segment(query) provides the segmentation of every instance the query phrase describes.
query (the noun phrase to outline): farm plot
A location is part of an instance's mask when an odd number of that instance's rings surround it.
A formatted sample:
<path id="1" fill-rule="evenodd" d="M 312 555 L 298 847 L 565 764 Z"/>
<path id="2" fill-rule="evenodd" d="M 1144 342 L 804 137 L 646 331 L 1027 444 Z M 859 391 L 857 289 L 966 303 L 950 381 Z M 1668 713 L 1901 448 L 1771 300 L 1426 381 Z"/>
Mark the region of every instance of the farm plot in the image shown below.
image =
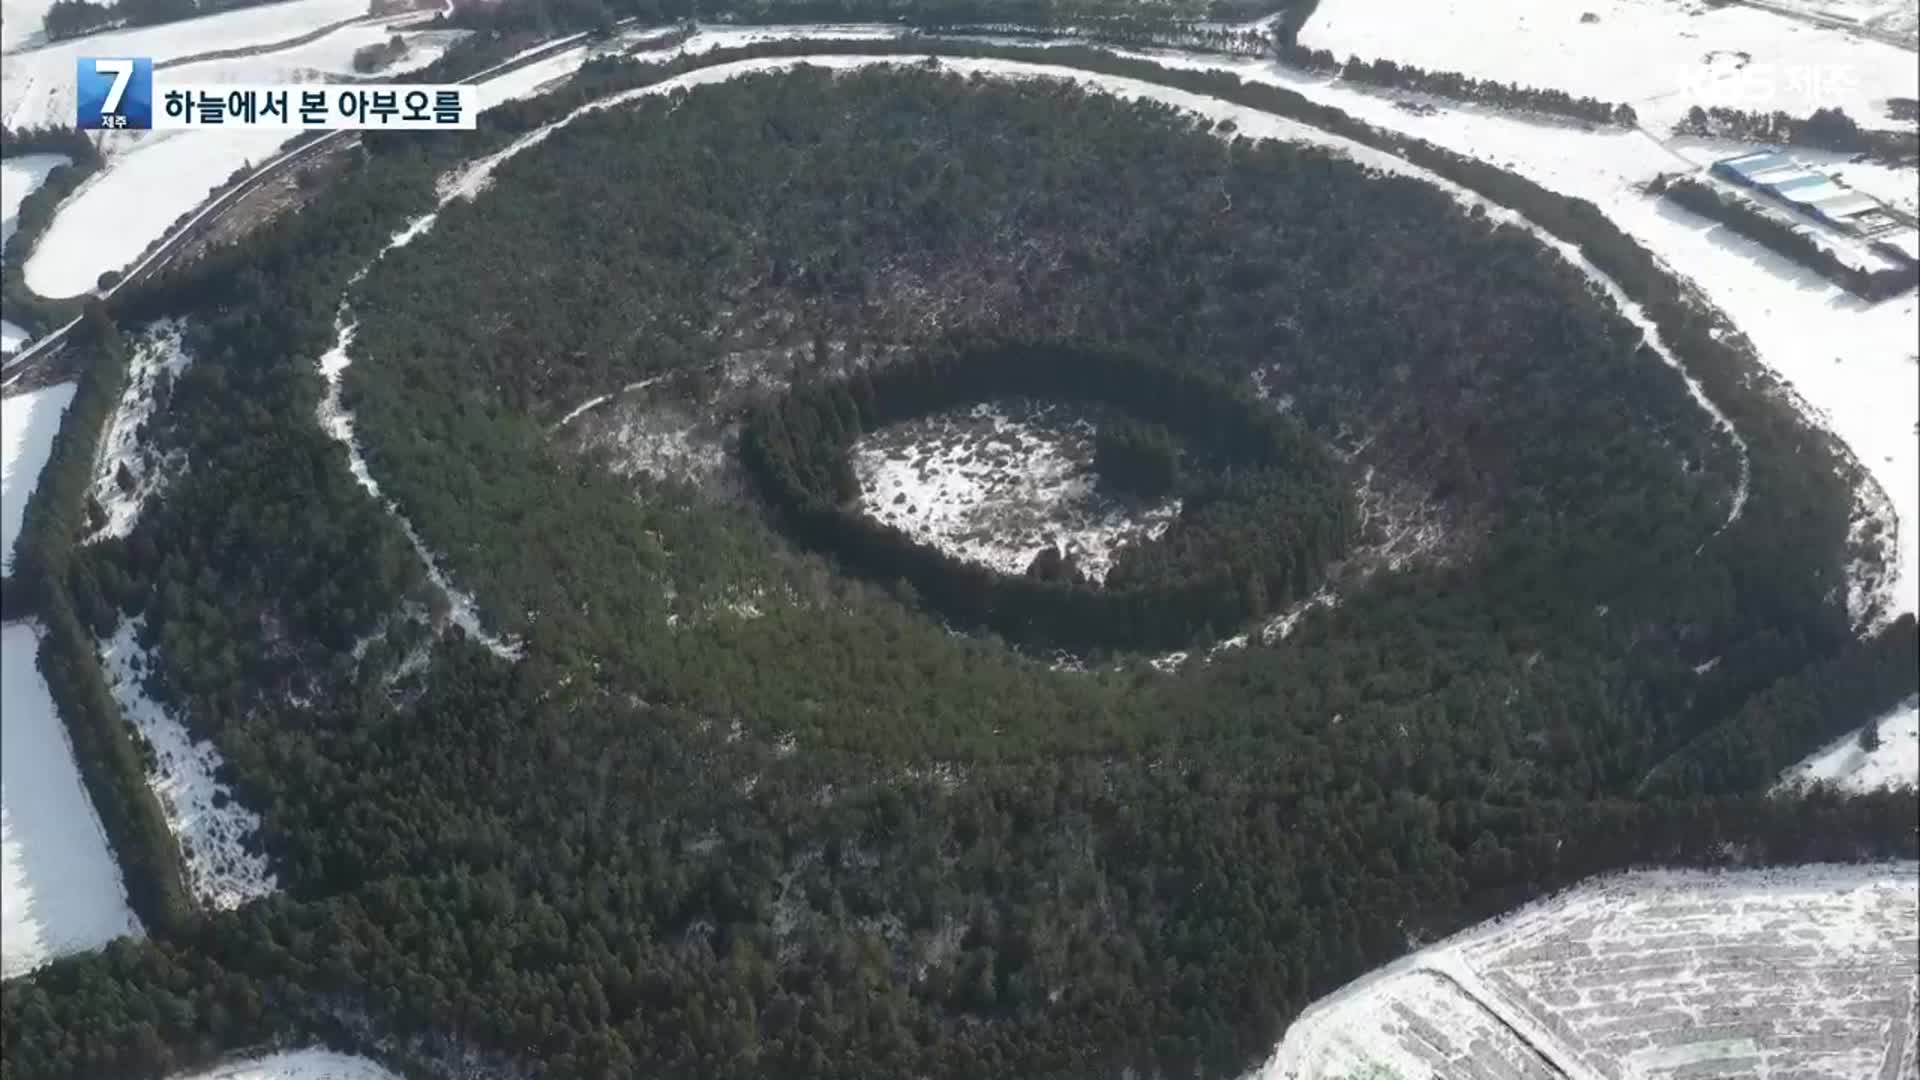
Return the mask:
<path id="1" fill-rule="evenodd" d="M 10 572 L 25 509 L 50 454 L 54 436 L 75 393 L 75 384 L 64 383 L 5 398 L 0 404 L 0 573 Z"/>
<path id="2" fill-rule="evenodd" d="M 440 58 L 467 31 L 397 31 L 381 23 L 343 27 L 309 43 L 288 49 L 228 59 L 204 61 L 167 69 L 166 78 L 183 83 L 289 83 L 333 80 L 340 77 L 370 76 L 382 79 L 424 67 Z M 408 46 L 404 55 L 376 72 L 359 72 L 353 65 L 355 50 L 387 42 L 397 35 Z"/>
<path id="3" fill-rule="evenodd" d="M 0 99 L 5 101 L 3 117 L 8 128 L 72 123 L 75 114 L 74 77 L 76 59 L 85 56 L 144 56 L 157 62 L 214 51 L 266 45 L 285 41 L 324 26 L 367 14 L 367 0 L 287 0 L 180 21 L 91 35 L 26 52 L 8 54 L 0 68 Z"/>
<path id="4" fill-rule="evenodd" d="M 17 215 L 22 201 L 42 184 L 53 169 L 70 161 L 62 154 L 26 154 L 0 160 L 0 252 L 17 230 Z M 25 330 L 0 318 L 0 353 L 12 352 L 23 345 L 27 336 Z"/>
<path id="5" fill-rule="evenodd" d="M 1324 0 L 1301 32 L 1300 43 L 1345 57 L 1382 58 L 1426 68 L 1541 87 L 1633 105 L 1645 126 L 1663 131 L 1695 104 L 1804 115 L 1820 107 L 1840 106 L 1861 123 L 1880 123 L 1890 97 L 1914 97 L 1917 76 L 1911 54 L 1895 46 L 1743 5 L 1716 6 L 1697 0 L 1585 0 L 1581 3 L 1543 5 L 1522 0 Z"/>
<path id="6" fill-rule="evenodd" d="M 1628 1078 L 1797 1076 L 1897 1080 L 1912 1049 L 1920 943 L 1920 865 L 1902 863 L 1862 867 L 1807 867 L 1784 871 L 1645 871 L 1604 878 L 1470 930 L 1360 981 L 1310 1009 L 1295 1023 L 1259 1080 L 1383 1075 L 1409 1080 L 1531 1076 Z"/>
<path id="7" fill-rule="evenodd" d="M 1071 556 L 1092 581 L 1102 581 L 1112 567 L 1115 550 L 1130 538 L 1158 538 L 1172 523 L 1180 508 L 1176 498 L 1129 507 L 1098 490 L 1091 464 L 1094 424 L 1054 407 L 985 402 L 965 412 L 938 414 L 872 434 L 855 443 L 852 458 L 867 514 L 947 553 L 1009 574 L 1023 573 L 1040 550 L 1052 546 Z"/>
<path id="8" fill-rule="evenodd" d="M 142 931 L 128 905 L 124 885 L 101 824 L 82 783 L 64 727 L 36 663 L 38 632 L 28 623 L 12 623 L 0 629 L 0 978 L 22 974 L 64 954 L 96 948 L 117 937 Z"/>

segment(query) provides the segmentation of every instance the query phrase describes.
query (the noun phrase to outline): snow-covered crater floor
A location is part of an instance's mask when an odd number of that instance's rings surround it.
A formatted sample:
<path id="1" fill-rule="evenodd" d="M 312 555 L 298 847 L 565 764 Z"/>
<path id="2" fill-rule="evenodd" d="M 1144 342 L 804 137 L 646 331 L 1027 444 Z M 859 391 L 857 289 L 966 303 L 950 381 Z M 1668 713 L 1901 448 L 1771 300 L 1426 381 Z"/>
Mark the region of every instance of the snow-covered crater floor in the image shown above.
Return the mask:
<path id="1" fill-rule="evenodd" d="M 1675 1079 L 1691 1076 L 1812 1076 L 1868 1079 L 1906 1075 L 1898 1061 L 1912 1050 L 1920 925 L 1920 864 L 1904 862 L 1855 867 L 1815 866 L 1773 871 L 1647 871 L 1604 877 L 1467 931 L 1368 975 L 1311 1007 L 1289 1028 L 1274 1058 L 1248 1080 L 1322 1080 L 1389 1075 L 1402 1080 L 1456 1080 L 1500 1076 L 1526 1080 Z"/>
<path id="2" fill-rule="evenodd" d="M 112 694 L 126 719 L 153 750 L 154 767 L 147 778 L 181 851 L 189 887 L 198 903 L 216 910 L 230 910 L 276 891 L 278 883 L 264 856 L 250 850 L 247 843 L 259 828 L 259 816 L 236 801 L 228 787 L 216 779 L 223 757 L 211 741 L 195 740 L 180 717 L 149 696 L 142 683 L 155 661 L 138 643 L 144 619 L 123 619 L 112 638 L 99 642 L 98 653 Z"/>
<path id="3" fill-rule="evenodd" d="M 286 1051 L 231 1062 L 202 1071 L 176 1074 L 168 1080 L 398 1080 L 396 1074 L 363 1057 L 339 1053 L 316 1047 L 300 1050 Z"/>
<path id="4" fill-rule="evenodd" d="M 872 433 L 854 443 L 852 459 L 866 514 L 950 555 L 1009 574 L 1023 574 L 1041 549 L 1053 547 L 1070 556 L 1091 581 L 1104 581 L 1121 543 L 1161 536 L 1179 513 L 1179 500 L 1167 499 L 1133 509 L 1099 491 L 1091 464 L 1094 424 L 1084 419 L 1061 422 L 1054 407 L 1028 409 L 1015 419 L 1001 403 L 982 403 L 965 411 L 939 414 Z"/>

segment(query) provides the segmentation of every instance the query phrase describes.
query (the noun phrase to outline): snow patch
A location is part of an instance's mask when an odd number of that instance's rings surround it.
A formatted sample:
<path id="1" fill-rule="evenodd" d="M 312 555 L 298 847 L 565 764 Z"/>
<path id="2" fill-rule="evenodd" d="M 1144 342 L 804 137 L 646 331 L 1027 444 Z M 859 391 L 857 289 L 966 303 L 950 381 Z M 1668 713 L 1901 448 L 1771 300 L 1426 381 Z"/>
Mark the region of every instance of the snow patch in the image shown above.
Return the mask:
<path id="1" fill-rule="evenodd" d="M 1909 697 L 1899 706 L 1871 722 L 1878 744 L 1870 750 L 1860 742 L 1859 732 L 1851 732 L 1827 745 L 1784 773 L 1776 791 L 1798 789 L 1814 783 L 1830 783 L 1847 793 L 1862 793 L 1888 788 L 1920 788 L 1920 697 Z"/>
<path id="2" fill-rule="evenodd" d="M 338 1053 L 316 1047 L 302 1050 L 281 1052 L 228 1063 L 198 1072 L 177 1074 L 169 1080 L 399 1080 L 398 1076 L 366 1058 Z"/>
<path id="3" fill-rule="evenodd" d="M 341 400 L 342 375 L 351 361 L 349 353 L 355 329 L 344 301 L 336 313 L 334 345 L 319 359 L 319 368 L 328 388 L 316 411 L 319 424 L 348 451 L 350 471 L 360 485 L 396 519 L 434 586 L 448 598 L 451 618 L 466 634 L 501 659 L 518 660 L 524 652 L 521 645 L 488 632 L 479 617 L 478 606 L 472 595 L 455 586 L 397 504 L 383 496 L 378 483 L 372 476 L 354 432 L 354 417 Z M 385 250 L 404 245 L 423 232 L 422 222 L 430 221 L 430 215 L 411 224 L 396 235 Z M 365 275 L 363 269 L 354 281 Z"/>
<path id="4" fill-rule="evenodd" d="M 97 649 L 109 687 L 124 716 L 152 749 L 154 761 L 147 780 L 160 804 L 169 828 L 179 845 L 188 885 L 197 901 L 213 910 L 230 910 L 277 891 L 278 884 L 265 856 L 249 849 L 248 841 L 259 829 L 260 817 L 234 799 L 230 789 L 216 779 L 224 759 L 213 742 L 193 738 L 182 718 L 147 695 L 143 680 L 154 668 L 154 657 L 138 644 L 144 617 L 121 620 L 113 637 L 99 641 Z"/>
<path id="5" fill-rule="evenodd" d="M 76 384 L 64 383 L 4 398 L 0 403 L 0 573 L 11 573 L 14 549 L 22 526 L 24 511 L 50 455 L 52 441 L 75 394 Z"/>
<path id="6" fill-rule="evenodd" d="M 106 515 L 106 521 L 88 540 L 126 536 L 137 522 L 146 500 L 159 492 L 187 465 L 184 451 L 175 451 L 162 459 L 142 445 L 145 428 L 157 405 L 156 392 L 162 381 L 172 381 L 193 362 L 183 345 L 184 322 L 168 319 L 149 326 L 134 345 L 122 397 L 97 451 L 91 493 Z"/>
<path id="7" fill-rule="evenodd" d="M 1094 424 L 1082 418 L 1062 423 L 1060 410 L 1051 404 L 1028 408 L 1020 418 L 1008 417 L 1005 403 L 981 403 L 964 412 L 948 412 L 897 425 L 856 440 L 851 457 L 866 513 L 949 555 L 1009 574 L 1023 574 L 1037 553 L 1050 545 L 1063 549 L 1092 582 L 1102 582 L 1111 570 L 1116 549 L 1128 540 L 1159 538 L 1179 513 L 1179 499 L 1159 500 L 1135 511 L 1098 491 L 1091 464 Z"/>
<path id="8" fill-rule="evenodd" d="M 142 934 L 141 926 L 128 906 L 125 887 L 101 823 L 84 787 L 67 733 L 36 663 L 40 632 L 35 624 L 20 622 L 0 627 L 0 977 L 13 978 L 66 954 L 98 948 L 116 937 Z"/>

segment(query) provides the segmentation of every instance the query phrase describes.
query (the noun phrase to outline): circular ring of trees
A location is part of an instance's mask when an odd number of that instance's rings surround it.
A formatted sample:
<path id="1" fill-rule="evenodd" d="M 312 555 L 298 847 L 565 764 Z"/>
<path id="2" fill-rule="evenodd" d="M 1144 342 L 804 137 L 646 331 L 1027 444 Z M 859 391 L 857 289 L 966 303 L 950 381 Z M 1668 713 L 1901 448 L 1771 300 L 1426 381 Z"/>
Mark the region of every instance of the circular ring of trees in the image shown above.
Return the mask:
<path id="1" fill-rule="evenodd" d="M 880 581 L 903 581 L 946 617 L 1029 645 L 1167 649 L 1238 624 L 1319 586 L 1325 562 L 1342 554 L 1354 530 L 1353 504 L 1336 461 L 1299 427 L 1222 378 L 1127 353 L 1056 342 L 988 342 L 948 349 L 835 380 L 810 382 L 753 411 L 742 430 L 741 453 L 748 472 L 798 541 Z M 1126 545 L 1104 587 L 1056 564 L 1053 573 L 1007 574 L 949 555 L 861 512 L 849 450 L 860 434 L 950 408 L 1000 396 L 1074 400 L 1113 406 L 1139 421 L 1103 427 L 1096 450 L 1102 477 L 1148 494 L 1182 493 L 1183 505 L 1176 523 L 1160 538 Z M 1186 453 L 1175 450 L 1167 433 L 1177 433 Z"/>

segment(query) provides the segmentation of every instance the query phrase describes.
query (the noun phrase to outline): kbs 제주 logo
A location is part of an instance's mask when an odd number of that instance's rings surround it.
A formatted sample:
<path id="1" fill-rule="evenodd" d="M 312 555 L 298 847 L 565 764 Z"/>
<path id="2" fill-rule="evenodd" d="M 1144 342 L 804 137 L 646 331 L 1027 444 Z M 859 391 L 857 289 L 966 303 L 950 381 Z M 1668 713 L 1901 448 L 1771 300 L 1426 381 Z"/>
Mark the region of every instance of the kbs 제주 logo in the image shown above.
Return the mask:
<path id="1" fill-rule="evenodd" d="M 151 58 L 108 58 L 82 57 L 77 60 L 76 89 L 79 128 L 90 130 L 147 129 L 152 128 L 153 90 L 153 68 Z"/>

